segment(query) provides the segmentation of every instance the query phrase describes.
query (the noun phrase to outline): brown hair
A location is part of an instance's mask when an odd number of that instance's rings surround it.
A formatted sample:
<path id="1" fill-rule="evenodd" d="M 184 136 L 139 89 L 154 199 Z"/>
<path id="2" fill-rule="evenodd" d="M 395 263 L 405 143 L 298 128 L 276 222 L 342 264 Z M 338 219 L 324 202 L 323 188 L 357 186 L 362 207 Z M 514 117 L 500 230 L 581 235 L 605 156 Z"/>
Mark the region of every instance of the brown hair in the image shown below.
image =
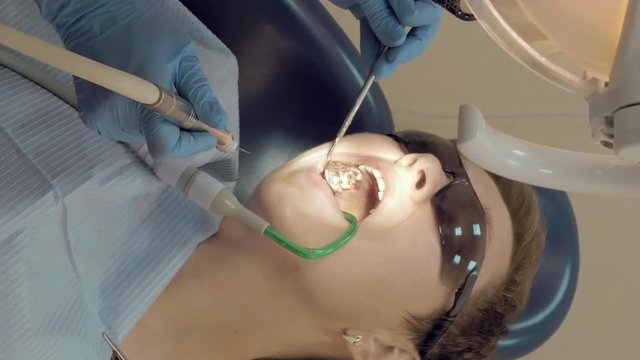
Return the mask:
<path id="1" fill-rule="evenodd" d="M 429 349 L 426 358 L 430 360 L 461 359 L 485 359 L 495 350 L 498 340 L 508 334 L 510 322 L 522 311 L 528 299 L 532 280 L 537 270 L 544 246 L 546 234 L 536 197 L 531 186 L 507 179 L 494 174 L 490 174 L 498 189 L 508 209 L 513 227 L 513 249 L 507 277 L 502 283 L 490 289 L 484 289 L 472 299 L 472 305 L 467 307 L 460 312 L 441 339 Z M 429 333 L 435 320 L 433 314 L 427 318 L 411 318 L 408 322 L 411 333 L 416 334 L 414 341 L 418 344 Z"/>

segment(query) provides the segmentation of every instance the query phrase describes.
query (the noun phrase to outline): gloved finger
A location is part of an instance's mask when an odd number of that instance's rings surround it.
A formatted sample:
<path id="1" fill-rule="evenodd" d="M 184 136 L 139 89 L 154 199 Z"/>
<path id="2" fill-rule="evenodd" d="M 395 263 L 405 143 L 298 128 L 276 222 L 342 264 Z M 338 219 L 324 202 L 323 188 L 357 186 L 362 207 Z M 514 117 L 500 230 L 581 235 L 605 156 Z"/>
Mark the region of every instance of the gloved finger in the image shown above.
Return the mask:
<path id="1" fill-rule="evenodd" d="M 439 28 L 439 23 L 414 28 L 409 32 L 406 43 L 396 48 L 389 48 L 386 53 L 375 62 L 373 69 L 377 80 L 382 80 L 393 74 L 397 70 L 398 65 L 406 63 L 414 59 L 422 53 L 430 43 Z"/>
<path id="2" fill-rule="evenodd" d="M 364 17 L 360 22 L 360 47 L 361 55 L 366 71 L 367 72 L 372 69 L 384 45 L 380 42 L 369 25 L 367 20 Z"/>
<path id="3" fill-rule="evenodd" d="M 398 64 L 394 63 L 390 63 L 383 58 L 380 58 L 374 65 L 374 69 L 373 71 L 376 77 L 376 81 L 383 80 L 389 77 L 394 74 L 397 70 Z"/>
<path id="4" fill-rule="evenodd" d="M 394 47 L 403 44 L 406 38 L 405 28 L 398 20 L 392 8 L 388 5 L 387 1 L 375 0 L 362 0 L 360 6 L 364 14 L 368 21 L 369 25 L 380 42 L 388 46 Z"/>
<path id="5" fill-rule="evenodd" d="M 175 75 L 174 83 L 179 95 L 188 101 L 193 105 L 199 119 L 209 125 L 219 129 L 226 129 L 228 122 L 228 116 L 219 101 L 216 97 L 202 68 L 194 46 L 188 45 L 183 52 L 179 62 L 177 71 Z"/>
<path id="6" fill-rule="evenodd" d="M 150 154 L 154 159 L 182 158 L 212 149 L 216 143 L 215 138 L 208 133 L 204 132 L 193 132 L 182 130 L 177 126 L 169 121 L 146 109 L 142 109 L 143 117 L 143 131 Z"/>
<path id="7" fill-rule="evenodd" d="M 422 53 L 423 53 L 433 39 L 439 28 L 439 23 L 435 24 L 412 28 L 407 37 L 407 41 L 402 45 L 398 47 L 389 49 L 383 58 L 388 63 L 397 64 L 395 65 L 406 63 L 414 59 Z"/>
<path id="8" fill-rule="evenodd" d="M 407 27 L 418 27 L 438 23 L 442 16 L 442 9 L 430 0 L 425 1 L 417 0 L 389 0 L 389 3 L 400 23 Z"/>
<path id="9" fill-rule="evenodd" d="M 144 138 L 136 122 L 130 121 L 130 119 L 137 119 L 138 115 L 132 101 L 110 91 L 102 87 L 98 86 L 79 78 L 74 77 L 74 86 L 78 103 L 78 111 L 81 119 L 86 126 L 102 136 L 112 140 L 129 143 L 140 144 L 144 143 Z"/>
<path id="10" fill-rule="evenodd" d="M 372 70 L 376 76 L 376 80 L 382 80 L 392 75 L 397 69 L 397 64 L 390 63 L 387 59 L 388 49 L 386 54 L 380 55 L 384 46 L 382 43 L 380 43 L 375 35 L 368 25 L 366 20 L 362 19 L 360 24 L 361 42 L 361 53 L 366 71 Z"/>

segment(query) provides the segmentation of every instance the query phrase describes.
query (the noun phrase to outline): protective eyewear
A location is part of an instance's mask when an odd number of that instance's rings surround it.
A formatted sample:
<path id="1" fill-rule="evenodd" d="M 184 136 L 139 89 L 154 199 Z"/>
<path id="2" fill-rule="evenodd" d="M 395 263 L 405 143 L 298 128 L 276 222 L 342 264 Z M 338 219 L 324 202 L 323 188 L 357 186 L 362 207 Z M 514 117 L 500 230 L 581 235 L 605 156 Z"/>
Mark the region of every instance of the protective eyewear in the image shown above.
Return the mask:
<path id="1" fill-rule="evenodd" d="M 424 153 L 434 155 L 440 162 L 443 170 L 452 180 L 434 195 L 431 200 L 439 230 L 442 259 L 440 276 L 444 284 L 456 291 L 453 305 L 442 319 L 435 324 L 432 332 L 421 345 L 421 349 L 428 349 L 445 333 L 449 323 L 456 317 L 469 296 L 478 277 L 485 253 L 486 237 L 486 223 L 484 210 L 467 174 L 454 143 L 429 133 L 411 130 L 387 135 L 398 143 L 405 153 Z"/>
<path id="2" fill-rule="evenodd" d="M 433 0 L 434 3 L 437 4 L 447 11 L 452 14 L 457 18 L 464 21 L 475 21 L 476 19 L 473 14 L 466 11 L 462 8 L 460 0 Z"/>

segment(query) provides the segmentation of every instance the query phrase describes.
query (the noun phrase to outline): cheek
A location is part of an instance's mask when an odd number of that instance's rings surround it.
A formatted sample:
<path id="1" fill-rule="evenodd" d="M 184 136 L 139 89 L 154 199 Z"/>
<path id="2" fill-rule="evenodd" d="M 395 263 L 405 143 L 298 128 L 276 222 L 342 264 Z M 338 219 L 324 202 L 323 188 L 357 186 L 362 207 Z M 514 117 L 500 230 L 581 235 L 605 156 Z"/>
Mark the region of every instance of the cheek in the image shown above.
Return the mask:
<path id="1" fill-rule="evenodd" d="M 386 237 L 369 233 L 370 242 L 361 245 L 372 250 L 362 249 L 361 253 L 370 254 L 359 262 L 370 261 L 369 266 L 362 269 L 369 282 L 377 285 L 374 292 L 370 294 L 371 298 L 379 298 L 385 302 L 381 305 L 392 306 L 396 304 L 404 312 L 418 313 L 424 310 L 426 305 L 434 300 L 439 300 L 445 295 L 446 291 L 440 279 L 441 257 L 441 249 L 437 227 L 430 209 L 419 209 L 398 226 L 386 232 Z"/>
<path id="2" fill-rule="evenodd" d="M 393 230 L 387 238 L 379 240 L 387 242 L 380 247 L 381 253 L 376 256 L 379 261 L 377 265 L 383 270 L 377 276 L 388 284 L 388 287 L 393 289 L 400 298 L 411 293 L 411 298 L 423 298 L 432 294 L 433 290 L 439 288 L 439 271 L 441 263 L 441 253 L 439 245 L 437 232 L 429 223 L 422 218 L 421 221 L 408 221 L 401 226 Z"/>
<path id="3" fill-rule="evenodd" d="M 313 248 L 326 245 L 342 234 L 346 228 L 346 222 L 337 209 L 333 209 L 331 205 L 319 192 L 315 191 L 305 184 L 301 174 L 290 175 L 277 173 L 269 176 L 261 182 L 254 193 L 250 202 L 251 209 L 269 222 L 272 228 L 284 235 L 296 244 Z"/>
<path id="4" fill-rule="evenodd" d="M 402 227 L 383 233 L 362 229 L 349 245 L 341 251 L 323 260 L 307 264 L 300 269 L 303 283 L 308 284 L 309 297 L 328 313 L 338 311 L 344 316 L 358 316 L 361 321 L 374 321 L 388 325 L 400 321 L 407 312 L 422 313 L 430 300 L 444 297 L 444 291 L 439 279 L 440 253 L 435 231 L 422 218 L 420 222 L 413 221 L 405 223 Z M 336 311 L 336 304 L 341 304 Z"/>

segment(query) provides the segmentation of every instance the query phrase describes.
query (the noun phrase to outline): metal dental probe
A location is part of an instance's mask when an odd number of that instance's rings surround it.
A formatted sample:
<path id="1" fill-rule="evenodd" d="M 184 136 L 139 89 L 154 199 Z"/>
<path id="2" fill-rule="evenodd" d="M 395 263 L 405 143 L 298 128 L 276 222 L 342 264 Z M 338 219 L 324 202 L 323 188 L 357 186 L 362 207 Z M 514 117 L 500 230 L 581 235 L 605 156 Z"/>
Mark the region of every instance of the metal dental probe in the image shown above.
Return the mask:
<path id="1" fill-rule="evenodd" d="M 347 130 L 351 124 L 356 114 L 363 102 L 365 97 L 375 80 L 375 75 L 372 68 L 356 99 L 354 104 L 347 115 L 334 141 L 327 154 L 327 156 L 323 171 L 323 175 L 325 180 L 327 179 L 328 166 L 331 160 L 331 156 L 338 143 L 344 136 Z M 388 48 L 387 45 L 381 49 L 380 55 L 377 57 L 383 56 Z"/>
<path id="2" fill-rule="evenodd" d="M 103 331 L 102 335 L 104 339 L 112 350 L 121 360 L 127 360 L 127 359 L 117 346 L 108 335 L 104 332 Z"/>

